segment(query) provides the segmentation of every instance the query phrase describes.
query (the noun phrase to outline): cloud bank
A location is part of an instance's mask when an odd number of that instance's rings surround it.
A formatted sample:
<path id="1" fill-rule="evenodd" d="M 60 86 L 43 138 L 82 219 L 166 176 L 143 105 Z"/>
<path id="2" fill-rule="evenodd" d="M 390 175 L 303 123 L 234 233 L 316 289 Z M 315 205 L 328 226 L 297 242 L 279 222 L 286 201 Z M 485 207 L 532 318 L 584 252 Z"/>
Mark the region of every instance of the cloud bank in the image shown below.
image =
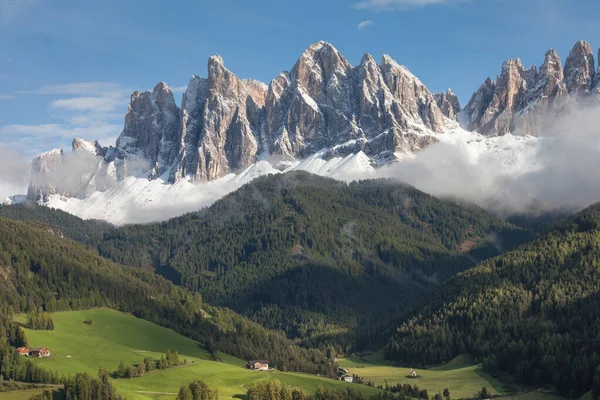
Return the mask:
<path id="1" fill-rule="evenodd" d="M 490 210 L 505 214 L 529 211 L 534 207 L 540 211 L 563 209 L 574 212 L 600 201 L 600 105 L 571 112 L 557 119 L 546 136 L 529 144 L 523 152 L 511 153 L 512 158 L 500 157 L 492 151 L 473 157 L 469 153 L 469 147 L 464 145 L 435 144 L 422 151 L 412 160 L 385 167 L 377 171 L 377 177 L 393 178 L 410 184 L 423 191 L 442 198 L 457 198 L 480 205 Z M 499 147 L 508 146 L 509 137 L 494 139 Z"/>

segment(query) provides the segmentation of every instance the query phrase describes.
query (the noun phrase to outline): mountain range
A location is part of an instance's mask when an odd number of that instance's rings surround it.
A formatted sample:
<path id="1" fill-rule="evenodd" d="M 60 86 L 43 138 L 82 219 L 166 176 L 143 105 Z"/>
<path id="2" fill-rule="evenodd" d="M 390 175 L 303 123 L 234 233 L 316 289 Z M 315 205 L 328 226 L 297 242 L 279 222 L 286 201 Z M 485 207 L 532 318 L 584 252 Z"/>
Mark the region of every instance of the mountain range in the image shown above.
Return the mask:
<path id="1" fill-rule="evenodd" d="M 596 103 L 600 96 L 600 77 L 590 44 L 582 41 L 575 44 L 564 66 L 555 50 L 548 51 L 541 67 L 525 68 L 519 59 L 506 61 L 495 81 L 488 78 L 474 94 L 463 110 L 453 92 L 433 93 L 406 68 L 385 54 L 379 63 L 366 53 L 358 66 L 353 66 L 329 43 L 319 42 L 312 45 L 303 53 L 289 72 L 283 72 L 268 85 L 257 81 L 241 79 L 227 69 L 221 56 L 209 57 L 207 78 L 191 77 L 179 108 L 170 88 L 162 81 L 152 91 L 134 92 L 125 117 L 125 125 L 114 147 L 103 147 L 98 143 L 75 139 L 70 153 L 57 149 L 41 155 L 33 160 L 27 199 L 67 210 L 83 217 L 103 218 L 116 223 L 131 222 L 133 217 L 118 210 L 128 204 L 143 208 L 151 204 L 172 204 L 211 202 L 260 175 L 299 169 L 337 178 L 353 179 L 372 175 L 378 166 L 404 160 L 434 143 L 451 141 L 458 133 L 471 139 L 494 142 L 501 135 L 543 136 L 555 116 Z M 507 148 L 507 158 L 518 150 Z M 525 146 L 528 141 L 519 141 L 515 146 Z"/>

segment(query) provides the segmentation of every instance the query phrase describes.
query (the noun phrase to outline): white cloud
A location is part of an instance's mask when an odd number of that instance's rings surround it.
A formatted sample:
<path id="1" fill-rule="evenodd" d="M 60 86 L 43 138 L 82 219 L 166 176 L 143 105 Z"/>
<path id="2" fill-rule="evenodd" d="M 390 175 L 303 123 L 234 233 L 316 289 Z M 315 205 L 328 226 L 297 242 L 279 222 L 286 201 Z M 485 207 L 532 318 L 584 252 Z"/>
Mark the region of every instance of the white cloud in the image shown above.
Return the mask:
<path id="1" fill-rule="evenodd" d="M 66 110 L 85 111 L 108 112 L 113 111 L 119 107 L 123 102 L 120 97 L 78 97 L 74 98 L 60 99 L 52 101 L 51 105 L 56 108 Z"/>
<path id="2" fill-rule="evenodd" d="M 14 95 L 8 94 L 0 94 L 0 101 L 5 100 L 9 100 L 14 98 Z"/>
<path id="3" fill-rule="evenodd" d="M 73 83 L 58 85 L 52 85 L 44 86 L 36 90 L 30 91 L 24 91 L 20 93 L 33 94 L 62 95 L 76 95 L 80 96 L 89 95 L 94 95 L 110 93 L 128 94 L 130 91 L 118 83 L 110 82 L 90 81 L 92 82 L 85 82 Z"/>
<path id="4" fill-rule="evenodd" d="M 0 171 L 3 171 L 0 175 L 0 205 L 4 199 L 15 194 L 24 194 L 26 191 L 29 178 L 29 164 L 27 158 L 15 151 L 7 149 L 0 145 Z"/>
<path id="5" fill-rule="evenodd" d="M 361 30 L 369 26 L 373 25 L 373 22 L 370 20 L 364 20 L 366 21 L 361 21 L 358 25 L 358 29 Z"/>
<path id="6" fill-rule="evenodd" d="M 573 111 L 554 120 L 552 126 L 540 140 L 507 136 L 490 139 L 494 145 L 484 152 L 473 152 L 475 143 L 453 145 L 440 143 L 430 146 L 418 153 L 414 159 L 385 167 L 377 171 L 377 176 L 393 178 L 406 182 L 437 197 L 459 198 L 502 213 L 524 212 L 534 206 L 539 210 L 564 209 L 570 211 L 576 211 L 600 200 L 600 174 L 596 173 L 600 168 L 600 106 Z M 514 146 L 516 139 L 523 141 L 532 141 L 528 147 Z M 519 147 L 523 151 L 513 151 Z M 506 156 L 501 155 L 506 150 Z"/>
<path id="7" fill-rule="evenodd" d="M 399 10 L 434 5 L 454 3 L 465 1 L 468 0 L 365 0 L 355 4 L 355 8 L 360 9 L 368 9 L 378 11 Z"/>
<path id="8" fill-rule="evenodd" d="M 61 85 L 44 86 L 36 90 L 15 92 L 22 95 L 51 96 L 49 104 L 51 112 L 52 123 L 46 123 L 33 125 L 23 124 L 8 124 L 0 127 L 0 136 L 5 144 L 29 156 L 33 156 L 56 147 L 69 148 L 72 140 L 77 137 L 87 140 L 97 140 L 103 145 L 114 145 L 116 138 L 122 129 L 123 120 L 129 99 L 130 89 L 113 82 L 81 82 Z"/>
<path id="9" fill-rule="evenodd" d="M 171 89 L 173 93 L 184 93 L 187 88 L 187 86 L 175 86 L 177 87 L 172 87 Z"/>

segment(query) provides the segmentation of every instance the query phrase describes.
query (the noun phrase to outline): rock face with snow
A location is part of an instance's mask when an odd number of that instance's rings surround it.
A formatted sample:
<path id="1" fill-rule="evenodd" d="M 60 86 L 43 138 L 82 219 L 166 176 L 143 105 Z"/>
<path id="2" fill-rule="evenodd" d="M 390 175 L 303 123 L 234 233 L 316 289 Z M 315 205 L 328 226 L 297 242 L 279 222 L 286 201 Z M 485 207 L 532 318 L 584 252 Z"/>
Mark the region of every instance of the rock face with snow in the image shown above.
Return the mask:
<path id="1" fill-rule="evenodd" d="M 33 161 L 31 184 L 27 195 L 30 200 L 45 202 L 54 194 L 82 199 L 96 192 L 108 192 L 131 177 L 158 180 L 172 184 L 182 182 L 209 182 L 250 168 L 260 160 L 269 159 L 279 171 L 316 154 L 326 160 L 359 154 L 374 164 L 379 165 L 418 151 L 443 139 L 444 132 L 457 127 L 457 115 L 461 108 L 457 97 L 450 91 L 434 94 L 406 68 L 385 54 L 379 62 L 366 53 L 357 66 L 352 66 L 344 56 L 329 43 L 319 42 L 312 45 L 302 54 L 289 72 L 283 72 L 267 85 L 257 81 L 241 79 L 227 69 L 220 55 L 208 59 L 208 73 L 206 79 L 192 75 L 179 108 L 168 85 L 160 83 L 151 91 L 133 93 L 125 118 L 125 125 L 115 147 L 102 147 L 97 143 L 75 139 L 70 154 L 58 150 L 44 154 Z M 591 46 L 586 42 L 577 42 L 563 67 L 556 50 L 547 51 L 542 67 L 525 68 L 519 59 L 505 61 L 499 76 L 494 80 L 488 78 L 474 94 L 463 112 L 468 117 L 468 129 L 490 136 L 512 134 L 541 136 L 552 123 L 552 117 L 574 107 L 584 107 L 600 99 L 600 72 L 596 72 Z"/>
<path id="2" fill-rule="evenodd" d="M 262 118 L 267 86 L 259 82 L 248 80 L 241 80 L 226 68 L 220 56 L 212 56 L 208 63 L 208 78 L 204 79 L 193 76 L 184 95 L 182 103 L 182 116 L 179 134 L 179 150 L 177 163 L 171 174 L 172 181 L 188 176 L 201 181 L 212 180 L 235 170 L 245 168 L 255 162 L 260 138 Z"/>
<path id="3" fill-rule="evenodd" d="M 434 96 L 436 102 L 442 113 L 447 117 L 456 121 L 457 115 L 461 110 L 461 109 L 458 97 L 449 89 L 445 92 L 437 93 Z"/>
<path id="4" fill-rule="evenodd" d="M 554 49 L 546 53 L 544 62 L 538 71 L 536 65 L 528 69 L 524 67 L 519 59 L 506 61 L 503 65 L 501 73 L 494 82 L 489 78 L 473 95 L 466 108 L 468 119 L 468 128 L 486 135 L 502 135 L 508 133 L 539 136 L 543 134 L 552 122 L 553 117 L 569 109 L 567 106 L 574 103 L 587 104 L 598 99 L 600 79 L 595 71 L 594 57 L 589 43 L 581 41 L 575 45 L 566 61 L 564 71 L 560 58 Z"/>
<path id="5" fill-rule="evenodd" d="M 34 201 L 46 202 L 51 195 L 57 194 L 68 197 L 84 198 L 97 191 L 104 191 L 116 185 L 118 181 L 118 175 L 114 160 L 115 156 L 115 149 L 102 147 L 97 141 L 89 142 L 77 138 L 73 140 L 71 153 L 65 153 L 61 148 L 47 152 L 35 158 L 32 163 L 30 184 L 28 189 L 27 198 Z"/>
<path id="6" fill-rule="evenodd" d="M 56 187 L 57 183 L 60 183 L 60 178 L 56 173 L 61 167 L 64 154 L 61 149 L 56 149 L 45 153 L 33 159 L 31 169 L 31 179 L 27 195 L 28 198 L 36 201 L 47 201 L 51 195 L 64 192 L 61 187 Z"/>
<path id="7" fill-rule="evenodd" d="M 116 143 L 117 157 L 121 159 L 136 158 L 146 161 L 154 176 L 159 176 L 175 162 L 178 152 L 178 133 L 180 121 L 180 112 L 175 102 L 173 94 L 167 85 L 163 83 L 159 83 L 152 92 L 148 91 L 141 93 L 137 91 L 132 94 L 131 101 L 126 114 L 124 128 Z"/>
<path id="8" fill-rule="evenodd" d="M 270 83 L 266 99 L 266 129 L 268 141 L 267 148 L 271 154 L 289 158 L 304 157 L 321 149 L 349 143 L 352 151 L 361 150 L 374 157 L 382 151 L 413 151 L 418 149 L 422 140 L 415 137 L 421 134 L 432 136 L 427 142 L 435 141 L 433 134 L 443 132 L 447 122 L 432 94 L 410 71 L 385 55 L 379 65 L 367 53 L 355 68 L 329 43 L 319 42 L 309 47 L 297 61 L 291 72 L 282 74 Z"/>
<path id="9" fill-rule="evenodd" d="M 129 176 L 165 177 L 172 183 L 184 178 L 194 181 L 210 181 L 247 168 L 263 156 L 290 162 L 329 148 L 328 157 L 341 156 L 361 151 L 378 160 L 393 158 L 394 152 L 415 152 L 434 142 L 452 121 L 459 110 L 458 99 L 450 91 L 436 97 L 407 68 L 385 55 L 379 65 L 368 53 L 358 66 L 353 66 L 330 43 L 320 42 L 310 46 L 300 57 L 290 72 L 283 72 L 267 86 L 261 82 L 240 79 L 226 68 L 220 55 L 209 58 L 207 78 L 192 76 L 184 95 L 181 108 L 176 105 L 173 94 L 166 84 L 160 82 L 153 91 L 133 92 L 125 118 L 125 125 L 115 147 L 106 148 L 78 140 L 74 142 L 72 155 L 43 155 L 34 161 L 34 175 L 29 196 L 31 200 L 43 201 L 51 194 L 84 197 L 95 191 L 105 191 Z M 79 179 L 62 177 L 65 163 L 76 163 Z"/>
<path id="10" fill-rule="evenodd" d="M 583 41 L 579 41 L 575 45 L 566 61 L 564 70 L 565 82 L 568 92 L 577 96 L 588 95 L 591 93 L 595 72 L 595 64 L 594 57 L 590 43 Z"/>

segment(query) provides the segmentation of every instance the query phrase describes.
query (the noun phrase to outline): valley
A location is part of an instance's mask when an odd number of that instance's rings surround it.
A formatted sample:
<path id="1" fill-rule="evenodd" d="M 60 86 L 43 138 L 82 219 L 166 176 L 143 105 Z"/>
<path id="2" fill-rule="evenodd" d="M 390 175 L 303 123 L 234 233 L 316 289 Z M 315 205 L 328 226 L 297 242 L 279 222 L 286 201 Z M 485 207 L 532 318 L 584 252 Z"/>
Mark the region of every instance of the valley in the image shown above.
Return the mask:
<path id="1" fill-rule="evenodd" d="M 600 51 L 584 38 L 597 32 L 598 0 L 469 1 L 465 0 L 234 1 L 0 0 L 0 400 L 600 400 Z"/>
<path id="2" fill-rule="evenodd" d="M 244 396 L 265 382 L 302 389 L 306 396 L 325 391 L 330 396 L 403 398 L 382 387 L 416 383 L 422 396 L 435 396 L 448 388 L 451 399 L 485 396 L 522 396 L 540 387 L 552 387 L 547 396 L 581 396 L 573 381 L 540 373 L 538 369 L 562 371 L 567 377 L 574 366 L 578 368 L 581 388 L 589 387 L 588 363 L 594 363 L 594 344 L 586 336 L 599 321 L 593 307 L 598 275 L 593 263 L 600 223 L 598 205 L 562 220 L 560 216 L 514 217 L 511 224 L 475 206 L 437 199 L 408 186 L 384 180 L 345 183 L 300 172 L 258 178 L 209 207 L 162 223 L 117 227 L 98 221 L 85 221 L 64 212 L 34 205 L 0 206 L 0 259 L 3 336 L 1 374 L 16 381 L 60 384 L 83 372 L 95 376 L 102 366 L 112 378 L 112 390 L 128 398 L 174 398 L 181 387 L 199 379 L 223 398 Z M 144 371 L 135 366 L 148 357 L 158 360 L 167 352 L 177 351 L 179 360 L 165 369 Z M 52 356 L 30 359 L 15 354 L 13 348 L 25 346 L 49 348 Z M 244 368 L 248 360 L 268 360 L 272 370 L 258 373 Z M 525 350 L 537 354 L 526 361 L 538 363 L 532 372 L 514 358 Z M 49 330 L 28 329 L 32 314 L 40 316 Z M 372 383 L 374 387 L 334 379 L 344 373 Z M 574 365 L 544 354 L 552 348 L 557 355 L 570 354 L 578 361 Z M 575 336 L 558 334 L 573 323 L 583 327 Z M 591 358 L 576 351 L 577 343 L 584 343 Z M 568 297 L 575 303 L 560 301 L 565 290 L 576 292 Z M 417 378 L 407 378 L 409 366 L 414 368 Z"/>
<path id="3" fill-rule="evenodd" d="M 201 344 L 184 337 L 175 332 L 123 313 L 104 308 L 91 310 L 62 312 L 50 314 L 56 326 L 52 331 L 38 331 L 24 329 L 30 347 L 48 347 L 51 351 L 51 357 L 31 360 L 38 366 L 67 375 L 82 372 L 95 376 L 101 366 L 109 371 L 116 371 L 119 363 L 138 364 L 146 357 L 158 359 L 169 350 L 178 352 L 181 360 L 187 360 L 190 364 L 165 370 L 147 372 L 145 376 L 128 379 L 115 379 L 114 384 L 121 394 L 129 399 L 144 399 L 160 397 L 174 398 L 182 385 L 200 379 L 219 390 L 220 397 L 227 398 L 244 395 L 248 388 L 259 381 L 276 379 L 294 387 L 299 387 L 308 392 L 314 392 L 319 385 L 327 388 L 352 387 L 368 396 L 375 394 L 380 390 L 361 385 L 354 385 L 313 375 L 272 370 L 263 372 L 251 371 L 246 368 L 246 361 L 218 352 L 219 362 L 209 361 L 210 355 Z M 8 400 L 14 400 L 18 393 L 6 394 Z M 17 316 L 16 321 L 25 322 L 25 316 Z M 5 394 L 0 394 L 0 399 L 5 399 Z M 91 324 L 83 323 L 91 320 Z"/>

